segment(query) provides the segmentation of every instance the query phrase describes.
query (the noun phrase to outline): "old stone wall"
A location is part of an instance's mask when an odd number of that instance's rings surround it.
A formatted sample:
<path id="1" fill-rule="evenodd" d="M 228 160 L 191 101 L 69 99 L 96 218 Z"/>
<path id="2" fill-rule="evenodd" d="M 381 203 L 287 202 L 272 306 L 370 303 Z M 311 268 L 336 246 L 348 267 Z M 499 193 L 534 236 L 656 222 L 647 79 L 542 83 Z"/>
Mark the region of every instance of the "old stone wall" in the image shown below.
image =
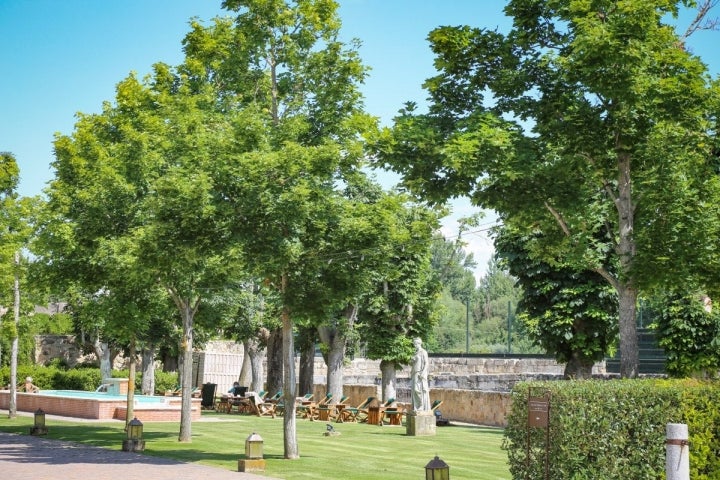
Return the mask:
<path id="1" fill-rule="evenodd" d="M 562 375 L 564 371 L 564 365 L 557 363 L 554 359 L 547 357 L 537 357 L 531 356 L 523 357 L 461 356 L 440 356 L 436 355 L 430 357 L 429 376 L 439 378 L 453 376 L 508 375 Z M 344 369 L 344 376 L 366 378 L 380 375 L 380 361 L 358 358 L 348 362 Z M 315 376 L 325 376 L 327 369 L 322 357 L 316 357 L 315 364 Z M 606 373 L 605 362 L 599 362 L 593 368 L 593 374 L 602 375 Z M 397 372 L 397 377 L 410 377 L 410 367 L 407 366 Z"/>
<path id="2" fill-rule="evenodd" d="M 443 400 L 440 410 L 445 418 L 455 421 L 503 427 L 510 407 L 511 397 L 509 393 L 517 382 L 529 380 L 546 380 L 561 379 L 564 367 L 552 359 L 544 357 L 471 356 L 430 356 L 430 374 L 431 400 Z M 378 360 L 359 358 L 347 361 L 344 371 L 344 394 L 349 397 L 348 404 L 358 405 L 369 396 L 381 397 L 381 374 Z M 73 336 L 42 336 L 36 338 L 36 362 L 44 364 L 55 358 L 61 358 L 71 367 L 81 361 L 87 361 L 95 356 L 83 357 L 75 344 Z M 242 355 L 242 347 L 235 342 L 220 341 L 208 343 L 204 354 L 222 357 Z M 397 402 L 409 402 L 410 396 L 409 378 L 411 370 L 407 367 L 397 372 Z M 316 396 L 325 396 L 326 366 L 322 357 L 316 357 L 314 379 Z M 599 362 L 592 370 L 595 375 L 605 375 L 605 362 Z M 237 376 L 239 367 L 234 365 L 231 372 L 226 372 L 230 377 Z"/>
<path id="3" fill-rule="evenodd" d="M 85 356 L 77 346 L 76 337 L 73 335 L 39 335 L 35 337 L 35 364 L 48 365 L 52 360 L 59 359 L 72 368 L 79 363 L 94 362 L 95 356 L 93 355 Z"/>
<path id="4" fill-rule="evenodd" d="M 509 392 L 499 392 L 475 390 L 459 390 L 439 388 L 431 388 L 430 397 L 432 401 L 439 400 L 443 402 L 438 409 L 443 417 L 451 421 L 499 427 L 507 426 L 506 418 L 511 406 L 511 396 Z M 381 389 L 379 385 L 358 385 L 345 383 L 342 393 L 348 397 L 347 404 L 355 406 L 359 405 L 370 396 L 381 399 Z M 409 408 L 410 402 L 409 388 L 398 388 L 397 395 L 397 401 Z M 316 398 L 323 398 L 326 392 L 325 385 L 315 385 L 314 394 Z"/>

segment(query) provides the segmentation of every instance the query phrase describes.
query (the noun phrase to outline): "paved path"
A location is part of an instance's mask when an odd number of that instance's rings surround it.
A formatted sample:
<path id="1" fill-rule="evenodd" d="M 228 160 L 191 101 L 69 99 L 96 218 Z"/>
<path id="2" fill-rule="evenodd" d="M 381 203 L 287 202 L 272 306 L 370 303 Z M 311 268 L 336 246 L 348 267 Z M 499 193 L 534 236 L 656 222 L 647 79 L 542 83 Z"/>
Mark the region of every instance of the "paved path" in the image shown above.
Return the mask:
<path id="1" fill-rule="evenodd" d="M 54 440 L 36 436 L 12 434 L 0 432 L 0 477 L 4 480 L 117 480 L 129 478 L 136 479 L 169 480 L 203 479 L 208 480 L 274 480 L 268 477 L 211 467 L 179 462 L 174 460 L 115 450 L 111 450 L 77 443 Z"/>

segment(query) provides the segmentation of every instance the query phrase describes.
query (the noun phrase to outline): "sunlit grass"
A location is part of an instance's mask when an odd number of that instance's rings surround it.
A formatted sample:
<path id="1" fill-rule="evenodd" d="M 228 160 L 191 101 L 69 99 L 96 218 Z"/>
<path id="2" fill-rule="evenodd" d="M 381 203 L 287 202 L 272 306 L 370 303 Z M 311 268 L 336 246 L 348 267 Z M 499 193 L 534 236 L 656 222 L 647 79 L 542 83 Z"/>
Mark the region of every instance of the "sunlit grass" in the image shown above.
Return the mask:
<path id="1" fill-rule="evenodd" d="M 503 430 L 488 427 L 466 426 L 438 427 L 436 436 L 406 436 L 404 427 L 381 427 L 364 424 L 331 424 L 341 434 L 337 436 L 325 436 L 327 422 L 313 422 L 297 419 L 297 436 L 301 459 L 286 461 L 283 457 L 283 420 L 242 415 L 209 413 L 203 412 L 203 421 L 192 423 L 192 443 L 178 443 L 179 423 L 148 423 L 144 424 L 145 454 L 170 458 L 236 471 L 238 459 L 244 455 L 245 440 L 253 431 L 262 436 L 267 464 L 265 475 L 289 480 L 302 479 L 337 479 L 358 480 L 381 479 L 407 480 L 424 478 L 424 467 L 436 454 L 449 465 L 452 480 L 484 480 L 510 479 L 506 453 L 501 448 Z M 47 438 L 74 441 L 119 450 L 125 436 L 122 422 L 71 422 L 48 419 L 49 434 Z M 3 415 L 0 419 L 0 431 L 27 434 L 33 418 L 25 416 L 10 420 Z"/>

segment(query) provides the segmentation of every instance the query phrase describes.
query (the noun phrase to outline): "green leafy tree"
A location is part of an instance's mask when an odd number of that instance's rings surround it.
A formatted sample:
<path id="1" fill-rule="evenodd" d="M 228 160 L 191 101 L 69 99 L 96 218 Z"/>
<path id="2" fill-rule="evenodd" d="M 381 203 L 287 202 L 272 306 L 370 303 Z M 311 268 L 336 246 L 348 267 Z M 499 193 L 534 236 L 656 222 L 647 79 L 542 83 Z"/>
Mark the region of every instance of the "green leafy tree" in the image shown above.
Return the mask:
<path id="1" fill-rule="evenodd" d="M 264 352 L 268 342 L 270 331 L 277 329 L 279 321 L 278 300 L 273 290 L 259 282 L 248 281 L 234 288 L 226 289 L 216 293 L 208 303 L 212 311 L 210 315 L 218 316 L 221 320 L 215 324 L 222 325 L 224 334 L 243 344 L 244 348 L 244 359 L 242 369 L 239 375 L 240 385 L 249 385 L 252 391 L 263 391 L 265 380 L 263 370 Z"/>
<path id="2" fill-rule="evenodd" d="M 671 292 L 651 298 L 650 307 L 653 318 L 653 326 L 658 336 L 658 343 L 664 350 L 667 357 L 665 368 L 669 375 L 684 377 L 694 375 L 715 377 L 720 366 L 720 356 L 718 348 L 720 344 L 720 317 L 710 304 L 702 302 L 708 298 L 706 294 Z"/>
<path id="3" fill-rule="evenodd" d="M 685 282 L 700 275 L 715 279 L 718 268 L 717 249 L 707 244 L 719 236 L 718 178 L 713 169 L 712 152 L 718 90 L 711 83 L 704 63 L 687 48 L 691 31 L 679 35 L 669 23 L 688 2 L 654 0 L 582 2 L 567 0 L 510 0 L 504 12 L 513 19 L 513 28 L 507 33 L 466 26 L 436 28 L 429 36 L 439 74 L 425 82 L 431 102 L 428 114 L 419 114 L 411 104 L 401 111 L 392 130 L 387 131 L 376 141 L 380 162 L 403 175 L 406 186 L 432 202 L 467 194 L 478 206 L 496 210 L 505 226 L 543 233 L 527 245 L 529 257 L 554 265 L 565 265 L 576 271 L 595 271 L 617 291 L 622 376 L 635 377 L 638 373 L 638 347 L 635 317 L 638 292 L 653 285 Z M 700 26 L 709 9 L 702 9 L 694 26 Z M 613 257 L 611 271 L 605 261 L 609 250 Z"/>
<path id="4" fill-rule="evenodd" d="M 233 19 L 218 19 L 209 27 L 194 23 L 184 42 L 186 57 L 184 67 L 190 83 L 202 88 L 208 84 L 218 93 L 215 102 L 243 117 L 243 122 L 235 125 L 235 138 L 242 151 L 234 155 L 231 161 L 215 163 L 215 190 L 224 200 L 218 208 L 232 223 L 227 230 L 242 247 L 241 254 L 250 271 L 274 289 L 280 298 L 283 342 L 285 404 L 289 410 L 284 418 L 284 457 L 298 458 L 294 409 L 296 384 L 294 367 L 293 316 L 304 318 L 312 301 L 302 295 L 307 271 L 319 271 L 317 252 L 322 249 L 336 218 L 340 218 L 337 186 L 344 173 L 353 171 L 363 161 L 360 135 L 373 122 L 361 112 L 359 85 L 366 72 L 358 58 L 356 44 L 346 45 L 338 40 L 340 23 L 336 2 L 329 0 L 225 0 L 222 6 L 236 14 Z"/>
<path id="5" fill-rule="evenodd" d="M 431 247 L 438 220 L 436 213 L 423 207 L 417 206 L 395 212 L 395 217 L 388 224 L 389 241 L 381 252 L 385 255 L 384 267 L 376 269 L 374 289 L 366 298 L 361 315 L 361 338 L 366 345 L 368 358 L 381 360 L 380 366 L 382 375 L 382 395 L 385 400 L 395 397 L 396 370 L 402 366 L 409 364 L 414 350 L 412 341 L 415 336 L 427 341 L 438 321 L 437 302 L 442 287 L 436 272 L 433 268 Z"/>
<path id="6" fill-rule="evenodd" d="M 475 278 L 472 270 L 476 265 L 472 254 L 467 254 L 464 249 L 465 244 L 462 239 L 462 232 L 466 229 L 463 223 L 460 233 L 453 242 L 440 235 L 435 235 L 431 246 L 432 256 L 432 266 L 443 288 L 442 294 L 438 297 L 440 318 L 432 337 L 427 344 L 427 348 L 436 351 L 447 352 L 464 351 L 466 340 L 466 323 L 469 313 L 469 304 L 474 302 Z"/>
<path id="7" fill-rule="evenodd" d="M 14 155 L 7 152 L 0 152 L 0 287 L 0 320 L 3 324 L 7 324 L 11 344 L 10 361 L 11 368 L 10 379 L 10 389 L 9 418 L 15 418 L 17 409 L 16 402 L 17 368 L 19 338 L 18 327 L 20 319 L 20 298 L 19 281 L 21 273 L 20 250 L 25 242 L 23 231 L 25 230 L 19 210 L 15 192 L 19 178 L 19 171 Z M 12 322 L 3 321 L 10 310 L 9 306 L 12 306 Z M 6 291 L 12 292 L 12 296 L 2 294 Z M 0 332 L 7 330 L 0 327 Z"/>
<path id="8" fill-rule="evenodd" d="M 217 109 L 216 97 L 210 89 L 195 89 L 178 72 L 163 64 L 156 64 L 152 75 L 142 82 L 132 74 L 117 85 L 115 104 L 106 103 L 100 114 L 80 116 L 72 136 L 58 136 L 55 142 L 55 178 L 48 189 L 48 214 L 38 252 L 48 266 L 49 278 L 73 281 L 84 295 L 94 295 L 97 308 L 113 300 L 114 308 L 127 307 L 126 315 L 115 314 L 114 319 L 123 318 L 129 328 L 119 330 L 134 336 L 114 335 L 122 347 L 133 346 L 152 319 L 138 314 L 156 285 L 161 286 L 179 313 L 181 328 L 179 351 L 183 394 L 179 441 L 191 442 L 191 420 L 192 354 L 195 331 L 194 317 L 206 292 L 226 283 L 237 272 L 235 260 L 238 256 L 228 239 L 225 226 L 216 211 L 216 190 L 213 184 L 213 166 L 227 158 L 236 148 L 232 140 L 235 117 Z"/>
<path id="9" fill-rule="evenodd" d="M 545 263 L 531 258 L 525 249 L 529 239 L 520 235 L 515 235 L 508 229 L 502 229 L 496 240 L 498 254 L 522 287 L 523 294 L 518 306 L 519 317 L 531 339 L 548 353 L 554 355 L 557 361 L 565 364 L 565 378 L 590 379 L 594 363 L 604 358 L 614 343 L 616 336 L 617 301 L 614 290 L 596 272 L 584 271 L 578 272 L 570 268 Z"/>

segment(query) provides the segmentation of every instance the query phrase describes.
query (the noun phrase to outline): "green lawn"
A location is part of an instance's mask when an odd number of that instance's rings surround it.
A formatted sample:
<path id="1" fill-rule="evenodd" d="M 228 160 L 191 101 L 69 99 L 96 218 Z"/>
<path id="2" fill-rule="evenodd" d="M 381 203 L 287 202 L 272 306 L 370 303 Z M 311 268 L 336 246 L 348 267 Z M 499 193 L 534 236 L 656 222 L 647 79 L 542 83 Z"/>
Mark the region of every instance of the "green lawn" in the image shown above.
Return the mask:
<path id="1" fill-rule="evenodd" d="M 453 480 L 485 480 L 510 479 L 506 453 L 501 448 L 503 433 L 500 429 L 472 426 L 458 426 L 438 427 L 436 436 L 426 437 L 405 436 L 405 427 L 381 427 L 364 424 L 332 424 L 341 435 L 325 437 L 326 423 L 297 419 L 297 432 L 301 459 L 295 460 L 283 460 L 283 420 L 252 416 L 209 413 L 203 412 L 203 421 L 193 423 L 191 444 L 177 442 L 179 427 L 178 423 L 148 423 L 144 424 L 145 454 L 172 458 L 237 471 L 237 461 L 244 453 L 244 441 L 251 433 L 256 432 L 264 438 L 264 451 L 267 462 L 266 475 L 290 480 L 301 479 L 334 479 L 361 480 L 378 479 L 411 480 L 424 478 L 424 467 L 436 454 L 447 463 Z M 64 422 L 48 419 L 49 438 L 76 441 L 119 450 L 124 438 L 123 423 Z M 33 418 L 25 416 L 10 420 L 4 415 L 0 420 L 0 431 L 28 434 Z"/>

